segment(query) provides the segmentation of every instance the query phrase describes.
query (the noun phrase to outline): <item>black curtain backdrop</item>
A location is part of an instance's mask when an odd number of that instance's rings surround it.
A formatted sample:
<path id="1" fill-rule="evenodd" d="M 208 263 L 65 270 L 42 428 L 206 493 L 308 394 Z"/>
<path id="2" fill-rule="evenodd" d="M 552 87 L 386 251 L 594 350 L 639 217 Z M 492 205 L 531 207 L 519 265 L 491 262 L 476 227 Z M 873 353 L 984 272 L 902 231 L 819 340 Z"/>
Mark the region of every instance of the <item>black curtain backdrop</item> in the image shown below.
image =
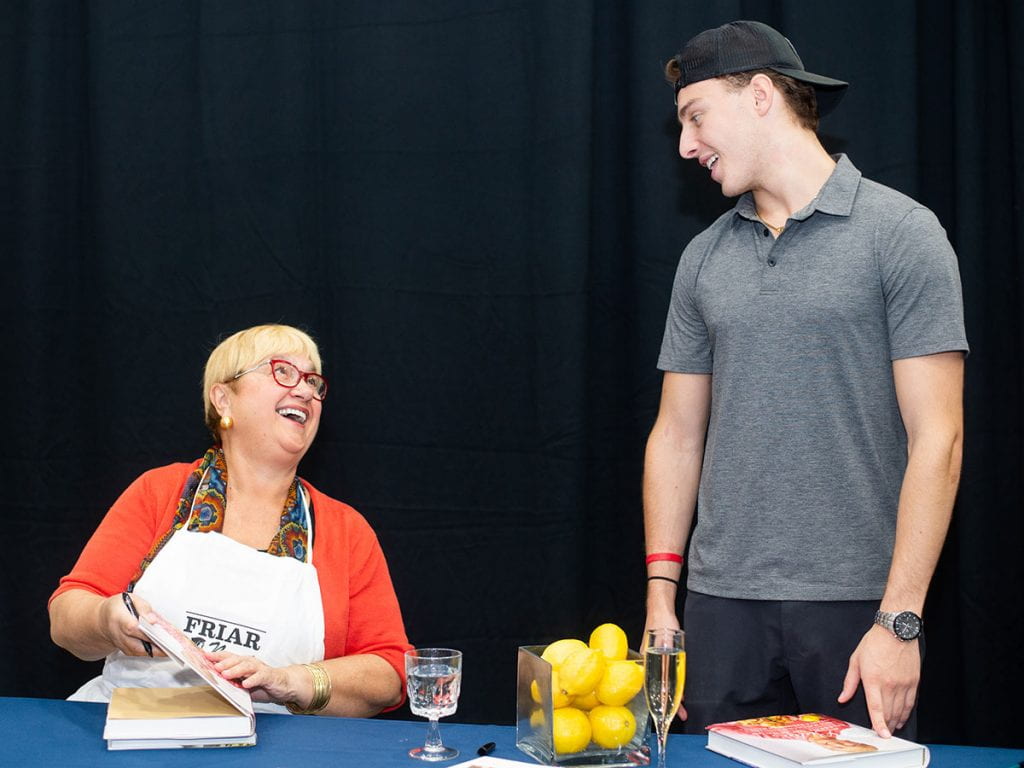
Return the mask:
<path id="1" fill-rule="evenodd" d="M 64 697 L 98 668 L 75 660 L 49 642 L 45 601 L 111 503 L 132 478 L 152 466 L 198 457 L 206 447 L 200 396 L 201 366 L 219 338 L 254 323 L 280 321 L 306 327 L 319 340 L 332 386 L 319 438 L 299 471 L 319 488 L 360 508 L 381 536 L 413 643 L 451 645 L 466 651 L 465 684 L 457 720 L 513 722 L 516 646 L 586 634 L 601 621 L 619 622 L 636 644 L 643 621 L 641 478 L 643 446 L 657 409 L 660 381 L 655 365 L 675 264 L 684 244 L 730 204 L 701 169 L 679 161 L 670 88 L 661 80 L 661 64 L 693 33 L 735 18 L 761 19 L 785 31 L 811 69 L 852 81 L 843 105 L 821 125 L 827 148 L 847 152 L 866 175 L 906 192 L 936 210 L 960 256 L 972 353 L 967 364 L 966 454 L 960 500 L 927 606 L 928 648 L 920 708 L 922 739 L 938 742 L 1020 746 L 1024 486 L 1022 480 L 1024 177 L 1024 4 L 959 0 L 826 2 L 649 0 L 641 3 L 527 0 L 160 2 L 5 2 L 0 13 L 0 252 L 3 262 L 3 537 L 0 626 L 0 695 Z"/>

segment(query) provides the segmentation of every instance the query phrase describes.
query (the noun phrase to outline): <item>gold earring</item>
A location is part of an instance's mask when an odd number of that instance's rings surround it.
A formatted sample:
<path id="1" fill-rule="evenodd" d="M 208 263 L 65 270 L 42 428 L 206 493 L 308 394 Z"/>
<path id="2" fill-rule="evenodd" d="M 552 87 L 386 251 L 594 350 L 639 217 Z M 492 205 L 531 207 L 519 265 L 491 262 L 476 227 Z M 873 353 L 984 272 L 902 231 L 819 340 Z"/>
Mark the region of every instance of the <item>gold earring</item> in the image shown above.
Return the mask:
<path id="1" fill-rule="evenodd" d="M 219 425 L 222 430 L 230 430 L 233 426 L 233 419 L 229 416 L 223 416 L 220 420 Z"/>

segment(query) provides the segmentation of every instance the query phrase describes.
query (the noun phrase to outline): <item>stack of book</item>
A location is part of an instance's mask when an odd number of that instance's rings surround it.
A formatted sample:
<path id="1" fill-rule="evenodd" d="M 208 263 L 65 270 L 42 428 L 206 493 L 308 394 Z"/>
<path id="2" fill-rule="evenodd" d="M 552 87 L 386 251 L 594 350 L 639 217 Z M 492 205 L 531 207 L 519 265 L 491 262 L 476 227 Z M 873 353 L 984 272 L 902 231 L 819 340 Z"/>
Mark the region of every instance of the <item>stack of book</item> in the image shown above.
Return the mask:
<path id="1" fill-rule="evenodd" d="M 103 736 L 107 741 L 109 750 L 178 748 L 185 747 L 245 746 L 256 743 L 253 714 L 242 712 L 210 686 L 168 688 L 116 688 L 110 702 Z"/>
<path id="2" fill-rule="evenodd" d="M 153 624 L 140 617 L 139 626 L 168 656 L 196 672 L 208 685 L 168 688 L 116 688 L 111 698 L 103 735 L 110 750 L 242 746 L 248 746 L 256 743 L 254 710 L 249 692 L 223 677 L 203 654 L 184 634 L 161 618 Z"/>

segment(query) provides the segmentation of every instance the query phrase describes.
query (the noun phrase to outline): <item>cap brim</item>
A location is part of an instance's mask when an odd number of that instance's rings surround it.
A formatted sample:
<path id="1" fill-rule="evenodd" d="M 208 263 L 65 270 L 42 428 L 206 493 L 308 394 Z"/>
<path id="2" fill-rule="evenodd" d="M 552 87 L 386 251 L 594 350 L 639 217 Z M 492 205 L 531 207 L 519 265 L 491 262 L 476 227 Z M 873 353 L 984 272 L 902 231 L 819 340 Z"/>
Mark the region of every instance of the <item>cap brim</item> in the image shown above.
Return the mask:
<path id="1" fill-rule="evenodd" d="M 817 88 L 842 89 L 848 87 L 849 83 L 844 81 L 839 80 L 801 70 L 775 66 L 770 66 L 771 69 L 782 74 L 813 85 Z"/>
<path id="2" fill-rule="evenodd" d="M 781 67 L 769 67 L 775 71 L 811 85 L 815 88 L 816 93 L 819 117 L 830 113 L 840 101 L 845 93 L 849 83 L 839 80 L 801 70 Z"/>

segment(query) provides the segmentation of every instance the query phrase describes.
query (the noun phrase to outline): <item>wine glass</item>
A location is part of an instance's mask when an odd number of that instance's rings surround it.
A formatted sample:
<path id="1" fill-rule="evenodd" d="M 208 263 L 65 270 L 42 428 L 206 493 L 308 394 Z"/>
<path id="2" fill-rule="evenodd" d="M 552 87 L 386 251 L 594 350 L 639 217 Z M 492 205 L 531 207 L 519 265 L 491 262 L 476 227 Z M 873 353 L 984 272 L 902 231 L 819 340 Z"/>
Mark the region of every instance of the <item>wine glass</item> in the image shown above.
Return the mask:
<path id="1" fill-rule="evenodd" d="M 445 648 L 424 648 L 410 650 L 405 653 L 405 666 L 407 677 L 407 686 L 410 708 L 413 714 L 428 718 L 429 726 L 424 746 L 411 749 L 408 755 L 418 759 L 430 761 L 447 760 L 458 756 L 459 750 L 442 745 L 438 723 L 439 718 L 455 714 L 461 685 L 462 651 Z"/>
<path id="2" fill-rule="evenodd" d="M 682 700 L 685 680 L 685 658 L 684 631 L 676 629 L 661 628 L 646 631 L 644 642 L 645 693 L 648 707 L 655 725 L 659 747 L 658 768 L 665 768 L 667 739 L 670 725 L 678 710 Z"/>

